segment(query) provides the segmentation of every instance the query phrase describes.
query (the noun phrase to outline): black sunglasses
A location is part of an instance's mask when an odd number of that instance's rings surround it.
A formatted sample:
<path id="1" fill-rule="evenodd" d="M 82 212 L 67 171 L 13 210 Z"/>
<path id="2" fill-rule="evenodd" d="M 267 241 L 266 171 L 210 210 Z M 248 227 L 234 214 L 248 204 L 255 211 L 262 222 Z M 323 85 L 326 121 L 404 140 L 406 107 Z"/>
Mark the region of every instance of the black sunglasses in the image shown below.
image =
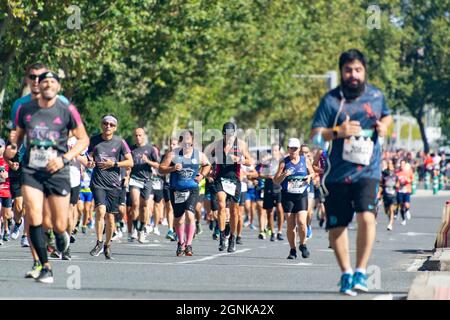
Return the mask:
<path id="1" fill-rule="evenodd" d="M 29 73 L 28 77 L 30 80 L 35 81 L 39 76 L 40 75 L 30 74 Z"/>
<path id="2" fill-rule="evenodd" d="M 116 127 L 116 124 L 108 122 L 103 122 L 103 125 L 106 126 L 112 127 Z"/>

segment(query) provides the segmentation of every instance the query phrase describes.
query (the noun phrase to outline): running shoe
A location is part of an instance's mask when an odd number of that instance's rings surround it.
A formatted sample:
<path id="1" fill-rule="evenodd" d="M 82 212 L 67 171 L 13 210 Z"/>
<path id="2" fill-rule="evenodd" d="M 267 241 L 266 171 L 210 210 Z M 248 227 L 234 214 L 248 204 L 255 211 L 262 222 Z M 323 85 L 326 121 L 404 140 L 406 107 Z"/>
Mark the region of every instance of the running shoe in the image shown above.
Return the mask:
<path id="1" fill-rule="evenodd" d="M 82 232 L 82 234 L 86 234 L 87 232 L 87 226 L 82 226 L 81 230 Z"/>
<path id="2" fill-rule="evenodd" d="M 70 244 L 71 239 L 66 231 L 60 236 L 62 237 L 55 237 L 56 247 L 56 248 L 59 252 L 63 252 L 67 250 Z"/>
<path id="3" fill-rule="evenodd" d="M 236 250 L 235 236 L 231 235 L 229 239 L 228 248 L 227 250 L 229 253 L 237 251 Z"/>
<path id="4" fill-rule="evenodd" d="M 300 252 L 301 251 L 303 259 L 304 258 L 309 258 L 310 254 L 309 250 L 307 249 L 306 245 L 300 245 L 299 248 Z"/>
<path id="5" fill-rule="evenodd" d="M 119 236 L 118 233 L 114 232 L 113 233 L 111 240 L 112 241 L 118 241 L 119 240 Z"/>
<path id="6" fill-rule="evenodd" d="M 10 240 L 10 235 L 8 231 L 4 231 L 3 238 L 1 239 L 5 242 L 11 241 Z"/>
<path id="7" fill-rule="evenodd" d="M 243 245 L 242 238 L 241 236 L 237 236 L 236 239 L 236 244 L 239 245 Z"/>
<path id="8" fill-rule="evenodd" d="M 185 252 L 184 248 L 183 250 L 183 245 L 180 243 L 178 243 L 177 246 L 176 255 L 178 256 L 182 256 Z"/>
<path id="9" fill-rule="evenodd" d="M 368 292 L 369 290 L 367 286 L 367 275 L 364 274 L 360 272 L 355 272 L 353 276 L 353 290 L 361 292 Z"/>
<path id="10" fill-rule="evenodd" d="M 128 237 L 128 242 L 132 243 L 132 241 L 133 243 L 135 239 L 130 235 L 132 234 L 129 234 Z"/>
<path id="11" fill-rule="evenodd" d="M 203 232 L 202 227 L 200 222 L 196 222 L 196 229 L 195 234 L 199 235 Z"/>
<path id="12" fill-rule="evenodd" d="M 2 238 L 0 238 L 0 246 L 2 246 L 4 244 Z"/>
<path id="13" fill-rule="evenodd" d="M 272 233 L 271 237 L 270 235 L 270 241 L 274 242 L 275 240 L 275 233 Z"/>
<path id="14" fill-rule="evenodd" d="M 209 228 L 211 232 L 214 228 L 214 221 L 210 221 L 209 224 Z"/>
<path id="15" fill-rule="evenodd" d="M 148 243 L 149 242 L 145 237 L 145 235 L 143 231 L 139 232 L 138 233 L 138 242 L 142 244 Z"/>
<path id="16" fill-rule="evenodd" d="M 162 235 L 161 234 L 158 227 L 154 227 L 153 230 L 153 234 L 157 235 L 158 236 Z"/>
<path id="17" fill-rule="evenodd" d="M 193 254 L 192 246 L 191 245 L 187 245 L 185 251 L 185 255 L 188 256 L 192 256 Z"/>
<path id="18" fill-rule="evenodd" d="M 401 225 L 405 226 L 406 224 L 406 220 L 402 220 Z"/>
<path id="19" fill-rule="evenodd" d="M 15 224 L 13 228 L 13 230 L 11 234 L 11 239 L 15 240 L 19 237 L 20 231 L 20 229 L 21 223 L 19 224 Z"/>
<path id="20" fill-rule="evenodd" d="M 93 229 L 95 225 L 94 221 L 92 220 L 90 220 L 87 226 L 88 226 L 89 229 Z"/>
<path id="21" fill-rule="evenodd" d="M 137 240 L 138 238 L 138 234 L 136 229 L 132 229 L 134 230 L 132 231 L 131 236 L 132 238 Z"/>
<path id="22" fill-rule="evenodd" d="M 166 239 L 168 239 L 172 241 L 175 241 L 175 235 L 176 235 L 174 231 L 170 229 L 169 229 L 166 236 Z"/>
<path id="23" fill-rule="evenodd" d="M 90 251 L 90 255 L 93 256 L 99 256 L 104 250 L 103 245 L 103 241 L 98 241 L 97 239 L 97 242 L 94 248 Z"/>
<path id="24" fill-rule="evenodd" d="M 56 250 L 54 250 L 50 253 L 50 257 L 54 259 L 61 259 L 61 255 L 59 251 L 58 253 L 58 250 L 54 249 Z"/>
<path id="25" fill-rule="evenodd" d="M 70 237 L 70 243 L 75 243 L 76 240 L 74 236 L 72 234 Z"/>
<path id="26" fill-rule="evenodd" d="M 71 259 L 71 253 L 70 246 L 67 250 L 62 253 L 62 260 L 65 260 L 70 261 Z"/>
<path id="27" fill-rule="evenodd" d="M 277 240 L 282 241 L 284 240 L 284 238 L 282 234 L 283 233 L 278 232 L 280 233 L 277 233 Z"/>
<path id="28" fill-rule="evenodd" d="M 103 252 L 105 256 L 106 259 L 109 260 L 113 260 L 113 258 L 111 254 L 111 252 L 110 245 L 106 245 L 106 243 L 103 247 Z"/>
<path id="29" fill-rule="evenodd" d="M 166 218 L 165 217 L 161 224 L 164 226 L 168 226 L 168 222 Z"/>
<path id="30" fill-rule="evenodd" d="M 38 278 L 42 269 L 42 266 L 39 261 L 35 261 L 31 270 L 26 273 L 25 278 L 31 278 L 35 279 Z"/>
<path id="31" fill-rule="evenodd" d="M 356 296 L 357 294 L 356 292 L 352 290 L 353 284 L 352 286 L 353 280 L 353 275 L 351 274 L 345 273 L 341 276 L 340 283 L 340 288 L 339 292 L 342 294 L 352 296 Z"/>
<path id="32" fill-rule="evenodd" d="M 220 233 L 219 240 L 220 241 L 219 244 L 219 251 L 224 251 L 226 247 L 225 241 L 226 239 L 225 240 L 225 235 L 224 233 Z"/>
<path id="33" fill-rule="evenodd" d="M 389 231 L 392 231 L 393 229 L 392 223 L 391 225 L 390 223 L 387 227 L 388 232 Z"/>
<path id="34" fill-rule="evenodd" d="M 50 284 L 54 282 L 52 270 L 45 267 L 44 266 L 41 270 L 39 275 L 35 280 L 38 282 Z"/>
<path id="35" fill-rule="evenodd" d="M 311 225 L 308 225 L 307 228 L 307 237 L 306 235 L 307 239 L 313 238 L 312 237 L 312 229 Z"/>
<path id="36" fill-rule="evenodd" d="M 251 230 L 256 230 L 257 228 L 252 224 L 250 224 L 249 227 Z"/>
<path id="37" fill-rule="evenodd" d="M 321 218 L 323 219 L 320 219 L 319 223 L 319 227 L 322 228 L 324 224 L 325 220 L 326 219 Z"/>
<path id="38" fill-rule="evenodd" d="M 297 258 L 297 254 L 296 249 L 290 249 L 290 252 L 288 257 L 286 258 L 289 259 L 295 259 Z"/>
<path id="39" fill-rule="evenodd" d="M 260 232 L 258 236 L 258 238 L 262 240 L 266 239 L 266 234 L 264 232 Z"/>
<path id="40" fill-rule="evenodd" d="M 406 213 L 406 218 L 407 220 L 411 220 L 411 215 L 410 210 L 407 210 Z"/>
<path id="41" fill-rule="evenodd" d="M 226 223 L 225 230 L 225 237 L 228 239 L 230 235 L 231 229 L 231 227 L 229 223 Z"/>

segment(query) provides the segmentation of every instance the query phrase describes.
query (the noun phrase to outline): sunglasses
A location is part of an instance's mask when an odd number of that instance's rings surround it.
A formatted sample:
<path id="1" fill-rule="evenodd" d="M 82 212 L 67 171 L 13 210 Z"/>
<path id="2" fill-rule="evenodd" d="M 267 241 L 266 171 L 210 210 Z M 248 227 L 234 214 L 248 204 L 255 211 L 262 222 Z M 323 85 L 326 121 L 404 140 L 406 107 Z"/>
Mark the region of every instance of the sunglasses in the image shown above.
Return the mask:
<path id="1" fill-rule="evenodd" d="M 300 148 L 296 147 L 290 147 L 288 148 L 294 151 L 298 150 Z"/>
<path id="2" fill-rule="evenodd" d="M 39 79 L 39 75 L 31 74 L 29 74 L 28 77 L 30 80 L 35 81 L 38 77 Z"/>
<path id="3" fill-rule="evenodd" d="M 105 127 L 109 127 L 107 126 L 112 127 L 116 127 L 116 124 L 108 122 L 103 122 L 103 124 Z"/>

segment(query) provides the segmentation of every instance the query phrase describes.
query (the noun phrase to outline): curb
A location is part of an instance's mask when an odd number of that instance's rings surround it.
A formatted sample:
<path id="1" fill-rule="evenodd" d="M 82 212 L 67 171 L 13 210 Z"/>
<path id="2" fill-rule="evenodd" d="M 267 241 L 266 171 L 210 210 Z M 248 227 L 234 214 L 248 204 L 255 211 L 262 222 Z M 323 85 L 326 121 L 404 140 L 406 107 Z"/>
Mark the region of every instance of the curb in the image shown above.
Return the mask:
<path id="1" fill-rule="evenodd" d="M 427 259 L 419 270 L 422 271 L 449 271 L 450 273 L 450 248 L 438 248 L 433 255 Z"/>
<path id="2" fill-rule="evenodd" d="M 414 280 L 409 290 L 407 300 L 450 300 L 450 272 L 425 272 L 418 275 Z"/>

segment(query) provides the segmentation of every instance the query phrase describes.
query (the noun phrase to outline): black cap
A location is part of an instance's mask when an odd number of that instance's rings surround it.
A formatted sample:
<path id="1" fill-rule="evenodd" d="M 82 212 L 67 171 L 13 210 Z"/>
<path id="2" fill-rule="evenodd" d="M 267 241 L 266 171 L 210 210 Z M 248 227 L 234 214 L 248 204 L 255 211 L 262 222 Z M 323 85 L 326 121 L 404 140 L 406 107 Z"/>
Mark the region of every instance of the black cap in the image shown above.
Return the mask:
<path id="1" fill-rule="evenodd" d="M 234 123 L 230 122 L 226 122 L 223 126 L 222 133 L 225 134 L 228 132 L 233 132 L 233 134 L 236 130 L 236 125 Z"/>
<path id="2" fill-rule="evenodd" d="M 60 81 L 60 79 L 57 74 L 51 71 L 46 71 L 48 72 L 45 72 L 39 76 L 39 83 L 45 79 L 52 78 L 56 79 L 59 83 Z"/>

